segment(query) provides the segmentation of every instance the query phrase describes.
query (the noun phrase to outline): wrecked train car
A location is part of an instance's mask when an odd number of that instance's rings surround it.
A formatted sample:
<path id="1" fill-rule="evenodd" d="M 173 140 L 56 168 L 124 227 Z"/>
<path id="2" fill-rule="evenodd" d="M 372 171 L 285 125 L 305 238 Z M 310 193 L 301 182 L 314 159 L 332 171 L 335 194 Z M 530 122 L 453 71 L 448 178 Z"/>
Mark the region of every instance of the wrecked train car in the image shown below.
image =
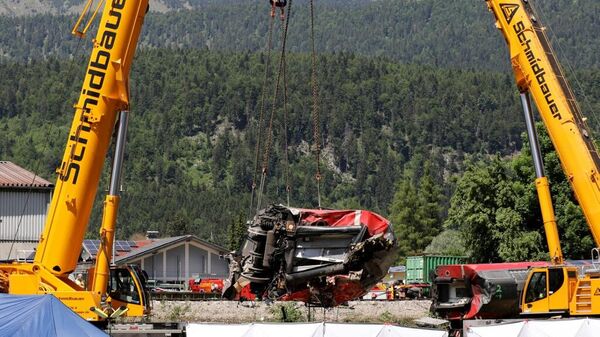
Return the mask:
<path id="1" fill-rule="evenodd" d="M 437 267 L 434 274 L 432 289 L 432 301 L 431 312 L 437 316 L 455 322 L 471 319 L 493 319 L 516 318 L 520 315 L 519 303 L 525 281 L 529 273 L 529 268 L 551 266 L 551 262 L 543 261 L 536 262 L 522 262 L 502 263 L 442 265 Z M 594 267 L 590 260 L 567 260 L 564 265 L 576 266 L 582 274 L 587 270 Z"/>
<path id="2" fill-rule="evenodd" d="M 467 320 L 490 319 L 496 320 L 520 318 L 520 310 L 519 305 L 525 281 L 529 273 L 530 268 L 537 267 L 550 266 L 551 262 L 543 261 L 537 262 L 524 262 L 504 263 L 443 265 L 436 268 L 432 286 L 432 300 L 431 311 L 435 316 L 449 320 L 452 330 L 462 329 L 463 322 Z M 582 275 L 587 269 L 594 268 L 590 260 L 566 260 L 565 265 L 576 266 Z"/>
<path id="3" fill-rule="evenodd" d="M 395 258 L 397 246 L 390 222 L 379 215 L 369 211 L 359 210 L 322 210 L 291 208 L 279 205 L 274 205 L 259 212 L 249 224 L 247 238 L 241 250 L 229 255 L 230 275 L 226 283 L 224 298 L 234 298 L 248 283 L 252 292 L 258 296 L 270 299 L 301 301 L 319 306 L 332 307 L 363 296 L 373 286 L 384 277 Z"/>
<path id="4" fill-rule="evenodd" d="M 490 319 L 515 318 L 519 316 L 519 298 L 530 267 L 548 266 L 550 262 L 519 262 L 515 263 L 469 264 L 443 265 L 436 268 L 432 286 L 432 303 L 431 310 L 434 315 L 449 320 L 453 328 L 461 328 L 463 320 L 476 319 Z"/>

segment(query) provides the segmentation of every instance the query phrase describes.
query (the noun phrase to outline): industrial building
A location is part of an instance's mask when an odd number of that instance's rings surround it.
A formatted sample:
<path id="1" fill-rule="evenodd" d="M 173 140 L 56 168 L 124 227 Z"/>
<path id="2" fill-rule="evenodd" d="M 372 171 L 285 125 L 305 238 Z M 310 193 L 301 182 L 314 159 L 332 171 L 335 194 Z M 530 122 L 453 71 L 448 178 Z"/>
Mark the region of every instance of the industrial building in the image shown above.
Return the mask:
<path id="1" fill-rule="evenodd" d="M 52 196 L 53 184 L 9 161 L 0 161 L 0 260 L 15 259 L 24 259 L 32 253 L 38 242 L 43 229 L 47 212 Z"/>
<path id="2" fill-rule="evenodd" d="M 185 235 L 174 237 L 150 240 L 150 242 L 136 241 L 137 247 L 133 247 L 129 253 L 116 257 L 116 264 L 137 264 L 147 273 L 150 280 L 155 280 L 157 284 L 166 283 L 183 284 L 186 288 L 188 278 L 226 278 L 228 274 L 228 264 L 221 256 L 228 252 L 225 248 L 208 242 L 193 235 Z"/>

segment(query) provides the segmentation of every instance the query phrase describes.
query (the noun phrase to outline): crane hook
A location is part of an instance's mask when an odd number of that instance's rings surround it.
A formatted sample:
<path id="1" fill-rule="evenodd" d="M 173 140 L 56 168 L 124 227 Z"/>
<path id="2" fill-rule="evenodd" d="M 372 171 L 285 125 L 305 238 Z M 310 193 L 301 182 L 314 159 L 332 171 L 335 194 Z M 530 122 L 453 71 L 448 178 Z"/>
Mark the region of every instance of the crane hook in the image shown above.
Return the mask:
<path id="1" fill-rule="evenodd" d="M 269 0 L 272 6 L 276 7 L 280 7 L 282 8 L 286 6 L 287 4 L 287 0 Z"/>
<path id="2" fill-rule="evenodd" d="M 279 7 L 280 9 L 280 18 L 282 21 L 285 20 L 285 11 L 284 9 L 287 4 L 287 0 L 269 0 L 272 7 L 271 10 L 271 17 L 274 17 L 275 15 L 275 11 L 276 7 Z"/>

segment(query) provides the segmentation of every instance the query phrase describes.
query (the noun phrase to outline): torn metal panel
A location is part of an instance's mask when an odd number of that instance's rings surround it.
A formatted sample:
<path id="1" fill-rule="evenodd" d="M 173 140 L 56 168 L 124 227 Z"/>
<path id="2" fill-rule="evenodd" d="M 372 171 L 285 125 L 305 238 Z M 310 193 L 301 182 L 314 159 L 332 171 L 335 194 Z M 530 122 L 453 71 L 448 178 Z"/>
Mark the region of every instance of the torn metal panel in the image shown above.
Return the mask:
<path id="1" fill-rule="evenodd" d="M 230 264 L 230 276 L 225 287 L 224 296 L 233 299 L 248 284 L 252 292 L 260 297 L 283 300 L 295 300 L 328 307 L 335 306 L 362 296 L 374 285 L 384 277 L 396 256 L 396 242 L 391 225 L 388 220 L 373 212 L 361 210 L 320 210 L 292 208 L 279 205 L 274 205 L 259 212 L 249 224 L 247 238 L 240 252 L 233 253 L 228 256 Z"/>

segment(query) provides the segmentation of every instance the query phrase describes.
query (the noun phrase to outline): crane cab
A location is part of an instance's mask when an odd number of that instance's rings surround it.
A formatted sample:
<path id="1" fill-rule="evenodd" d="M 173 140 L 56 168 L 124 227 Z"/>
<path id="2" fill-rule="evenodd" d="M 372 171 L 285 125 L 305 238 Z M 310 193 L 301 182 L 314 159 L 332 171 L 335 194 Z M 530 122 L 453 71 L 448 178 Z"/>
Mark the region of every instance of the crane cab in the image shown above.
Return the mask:
<path id="1" fill-rule="evenodd" d="M 110 270 L 110 277 L 107 292 L 110 299 L 111 305 L 115 310 L 122 306 L 126 306 L 129 310 L 125 314 L 125 316 L 140 317 L 150 312 L 150 299 L 147 287 L 147 278 L 142 270 L 137 265 L 128 265 L 124 266 L 113 266 Z"/>
<path id="2" fill-rule="evenodd" d="M 150 313 L 150 298 L 147 286 L 147 277 L 144 271 L 136 265 L 122 265 L 118 266 L 111 266 L 110 271 L 110 276 L 108 280 L 108 286 L 106 291 L 107 295 L 106 302 L 115 310 L 126 306 L 128 309 L 123 316 L 130 317 L 140 317 Z M 94 275 L 94 268 L 88 269 L 88 275 Z M 88 285 L 93 281 L 90 279 Z"/>
<path id="3" fill-rule="evenodd" d="M 522 315 L 559 315 L 568 313 L 568 306 L 572 284 L 576 282 L 576 272 L 575 268 L 560 266 L 548 267 L 532 268 L 528 274 L 522 293 L 521 309 Z"/>
<path id="4" fill-rule="evenodd" d="M 549 267 L 532 268 L 529 273 L 521 295 L 521 315 L 528 316 L 589 316 L 600 310 L 600 272 L 596 269 L 579 272 L 575 266 L 553 266 Z"/>

